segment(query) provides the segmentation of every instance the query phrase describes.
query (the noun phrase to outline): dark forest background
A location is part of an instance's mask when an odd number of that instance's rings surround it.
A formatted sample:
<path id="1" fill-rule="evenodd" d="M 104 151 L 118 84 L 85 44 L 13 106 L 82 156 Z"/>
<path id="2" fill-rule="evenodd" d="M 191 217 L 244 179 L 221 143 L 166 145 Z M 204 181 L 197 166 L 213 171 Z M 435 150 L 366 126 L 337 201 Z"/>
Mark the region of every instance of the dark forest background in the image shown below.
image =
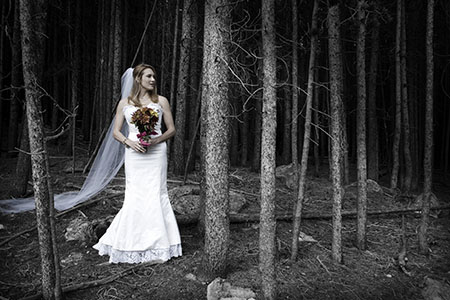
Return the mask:
<path id="1" fill-rule="evenodd" d="M 195 235 L 204 246 L 198 275 L 207 282 L 229 271 L 230 222 L 258 222 L 259 239 L 254 234 L 249 242 L 258 242 L 260 281 L 251 276 L 260 286 L 264 299 L 275 299 L 277 292 L 276 268 L 283 268 L 276 251 L 296 262 L 299 245 L 303 206 L 315 195 L 315 218 L 333 219 L 331 223 L 315 229 L 327 230 L 332 250 L 323 247 L 335 267 L 343 263 L 343 253 L 355 246 L 360 251 L 395 240 L 382 233 L 368 230 L 368 214 L 388 216 L 402 214 L 402 222 L 393 221 L 384 229 L 401 231 L 396 264 L 406 276 L 406 230 L 418 237 L 419 247 L 412 250 L 430 256 L 433 239 L 446 238 L 448 231 L 437 234 L 446 220 L 430 221 L 430 210 L 448 210 L 448 205 L 439 205 L 433 184 L 439 183 L 439 194 L 446 204 L 450 167 L 450 2 L 442 0 L 382 0 L 238 1 L 222 0 L 136 1 L 114 0 L 69 1 L 47 0 L 25 1 L 1 0 L 0 5 L 0 160 L 16 171 L 4 171 L 11 185 L 0 190 L 5 197 L 30 195 L 29 182 L 32 173 L 42 265 L 42 288 L 45 299 L 59 299 L 66 286 L 61 289 L 57 239 L 62 239 L 61 228 L 56 227 L 52 185 L 57 186 L 65 175 L 51 167 L 48 159 L 71 158 L 71 174 L 87 170 L 110 123 L 120 96 L 121 76 L 126 69 L 143 62 L 156 67 L 159 94 L 169 98 L 178 134 L 169 142 L 169 170 L 176 182 L 185 184 L 187 175 L 196 179 L 199 213 L 187 216 L 177 215 L 179 224 L 197 224 Z M 247 206 L 251 213 L 229 213 L 230 191 L 236 191 L 236 178 L 243 182 L 236 193 L 257 199 Z M 437 249 L 442 255 L 429 264 L 439 264 L 439 258 L 448 263 L 447 243 L 443 242 Z M 290 168 L 282 192 L 276 184 L 281 172 Z M 342 218 L 356 215 L 356 224 L 350 231 Z M 419 225 L 417 219 L 405 220 L 405 213 L 422 215 Z M 371 260 L 362 257 L 344 254 L 358 263 Z M 378 238 L 378 244 L 367 241 L 366 231 Z M 8 226 L 19 220 L 13 216 L 4 217 Z M 332 276 L 317 254 L 315 260 Z M 290 231 L 281 220 L 294 223 Z M 5 235 L 2 245 L 14 239 Z M 347 232 L 356 233 L 349 243 Z M 292 247 L 286 240 L 292 231 Z M 429 270 L 421 270 L 420 276 L 427 276 Z M 239 241 L 248 241 L 243 233 Z M 364 272 L 358 265 L 353 271 Z M 6 255 L 14 255 L 6 247 Z M 332 215 L 319 214 L 330 210 Z"/>
<path id="2" fill-rule="evenodd" d="M 201 73 L 203 26 L 203 1 L 192 1 L 183 21 L 182 3 L 175 1 L 115 1 L 49 1 L 45 38 L 45 60 L 42 65 L 44 77 L 42 87 L 48 94 L 41 98 L 46 129 L 49 133 L 66 124 L 72 124 L 71 128 L 53 142 L 62 152 L 70 155 L 73 149 L 71 131 L 75 128 L 78 136 L 89 143 L 89 154 L 93 151 L 102 132 L 111 119 L 111 113 L 120 97 L 120 76 L 127 68 L 143 61 L 155 66 L 158 73 L 158 92 L 170 99 L 175 118 L 184 118 L 186 130 L 180 130 L 177 138 L 182 139 L 183 147 L 171 147 L 172 157 L 186 157 L 190 140 L 194 134 L 198 117 L 199 85 Z M 253 166 L 254 171 L 259 169 L 259 131 L 261 91 L 261 64 L 260 3 L 256 1 L 235 1 L 231 13 L 231 34 L 229 103 L 231 110 L 230 158 L 232 166 Z M 276 23 L 277 89 L 277 164 L 285 164 L 291 161 L 290 138 L 292 86 L 291 66 L 293 42 L 298 46 L 299 54 L 299 137 L 303 137 L 304 106 L 309 54 L 312 1 L 299 1 L 299 36 L 297 41 L 292 41 L 291 5 L 289 1 L 276 1 L 275 16 Z M 370 64 L 372 18 L 376 17 L 380 23 L 377 78 L 376 83 L 376 121 L 379 146 L 379 173 L 389 176 L 392 164 L 392 146 L 395 127 L 395 28 L 396 2 L 380 1 L 376 6 L 369 7 L 366 46 L 368 72 Z M 0 114 L 0 148 L 2 156 L 16 156 L 23 131 L 24 94 L 20 48 L 17 1 L 2 0 L 1 5 L 1 36 L 0 75 L 1 93 Z M 420 186 L 424 138 L 425 84 L 425 16 L 426 1 L 405 1 L 406 17 L 406 59 L 409 119 L 414 188 Z M 434 42 L 435 65 L 434 98 L 434 165 L 436 170 L 449 173 L 450 169 L 450 84 L 449 58 L 450 2 L 437 0 L 436 6 Z M 327 2 L 322 2 L 319 8 L 319 41 L 317 60 L 315 116 L 312 136 L 320 162 L 324 162 L 329 152 L 327 115 L 329 111 L 327 35 L 326 24 Z M 351 161 L 356 161 L 356 71 L 354 6 L 352 1 L 345 1 L 342 12 L 342 38 L 345 85 L 344 97 L 348 142 L 348 154 Z M 176 163 L 171 163 L 177 174 L 185 170 Z M 404 173 L 404 161 L 400 160 L 400 174 Z M 176 110 L 180 102 L 184 109 Z M 143 37 L 147 21 L 150 21 Z M 299 150 L 303 141 L 299 138 Z M 368 133 L 369 140 L 374 138 Z"/>

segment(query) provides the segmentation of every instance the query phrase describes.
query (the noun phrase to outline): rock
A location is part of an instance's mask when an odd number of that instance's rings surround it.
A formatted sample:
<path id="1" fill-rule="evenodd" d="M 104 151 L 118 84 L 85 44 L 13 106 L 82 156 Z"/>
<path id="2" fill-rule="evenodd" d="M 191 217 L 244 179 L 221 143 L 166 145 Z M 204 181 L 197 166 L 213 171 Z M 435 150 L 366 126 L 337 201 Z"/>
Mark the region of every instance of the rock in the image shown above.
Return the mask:
<path id="1" fill-rule="evenodd" d="M 82 258 L 82 254 L 78 252 L 72 252 L 74 253 L 70 253 L 66 258 L 61 259 L 61 264 L 72 264 L 77 265 L 80 260 L 81 262 Z"/>
<path id="2" fill-rule="evenodd" d="M 299 242 L 311 242 L 315 243 L 318 241 L 316 240 L 312 237 L 313 236 L 308 235 L 303 232 L 300 231 L 299 234 Z"/>
<path id="3" fill-rule="evenodd" d="M 257 297 L 256 295 L 251 289 L 247 288 L 243 288 L 232 286 L 231 284 L 220 278 L 216 278 L 208 285 L 207 290 L 207 300 L 246 300 Z"/>
<path id="4" fill-rule="evenodd" d="M 196 215 L 200 214 L 200 190 L 199 186 L 195 185 L 186 185 L 182 186 L 175 187 L 169 190 L 169 198 L 173 209 L 176 214 L 185 215 Z M 230 191 L 230 212 L 235 213 L 239 212 L 247 203 L 246 198 L 241 194 L 236 192 Z"/>
<path id="5" fill-rule="evenodd" d="M 246 205 L 247 201 L 245 197 L 241 194 L 233 191 L 230 191 L 229 196 L 230 196 L 229 200 L 230 210 L 231 213 L 237 213 L 242 210 L 242 208 Z"/>
<path id="6" fill-rule="evenodd" d="M 94 237 L 92 225 L 87 219 L 82 217 L 79 217 L 71 221 L 66 229 L 65 237 L 67 241 L 77 240 L 85 242 L 90 240 Z"/>
<path id="7" fill-rule="evenodd" d="M 276 170 L 276 178 L 277 178 L 281 179 L 286 186 L 290 189 L 294 189 L 296 187 L 295 176 L 295 169 L 293 164 L 288 164 L 290 165 L 282 165 L 277 167 Z"/>
<path id="8" fill-rule="evenodd" d="M 379 184 L 375 181 L 371 179 L 367 179 L 367 191 L 370 193 L 379 193 L 383 194 L 383 190 Z"/>
<path id="9" fill-rule="evenodd" d="M 83 242 L 95 241 L 99 239 L 106 231 L 110 224 L 113 217 L 114 216 L 110 216 L 105 219 L 98 219 L 90 221 L 84 217 L 79 217 L 71 221 L 66 229 L 65 237 L 67 241 L 77 240 Z"/>
<path id="10" fill-rule="evenodd" d="M 185 278 L 189 280 L 196 281 L 197 281 L 197 278 L 194 274 L 190 273 L 186 275 Z"/>
<path id="11" fill-rule="evenodd" d="M 450 300 L 450 285 L 444 282 L 437 280 L 429 278 L 426 278 L 425 284 L 425 288 L 423 289 L 421 293 L 425 300 Z"/>
<path id="12" fill-rule="evenodd" d="M 0 224 L 0 230 L 4 230 L 5 228 L 6 227 L 2 224 Z"/>

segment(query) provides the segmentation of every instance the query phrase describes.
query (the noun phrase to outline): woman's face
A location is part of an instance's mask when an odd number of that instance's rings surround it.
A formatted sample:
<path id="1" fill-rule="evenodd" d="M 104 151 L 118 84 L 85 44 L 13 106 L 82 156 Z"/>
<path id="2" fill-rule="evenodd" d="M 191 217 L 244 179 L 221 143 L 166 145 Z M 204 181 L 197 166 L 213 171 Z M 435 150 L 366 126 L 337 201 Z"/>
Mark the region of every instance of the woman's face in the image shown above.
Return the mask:
<path id="1" fill-rule="evenodd" d="M 154 90 L 156 86 L 156 82 L 155 75 L 152 69 L 148 68 L 144 70 L 141 77 L 141 81 L 140 83 L 142 88 L 143 88 L 146 90 L 150 91 Z"/>

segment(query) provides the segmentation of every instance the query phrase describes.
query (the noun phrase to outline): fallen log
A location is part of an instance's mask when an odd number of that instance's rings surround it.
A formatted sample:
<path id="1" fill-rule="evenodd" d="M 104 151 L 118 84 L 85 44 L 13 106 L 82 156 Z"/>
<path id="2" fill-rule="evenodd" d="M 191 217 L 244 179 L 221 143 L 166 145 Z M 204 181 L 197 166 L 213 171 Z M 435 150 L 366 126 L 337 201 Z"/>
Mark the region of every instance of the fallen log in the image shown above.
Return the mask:
<path id="1" fill-rule="evenodd" d="M 386 216 L 407 214 L 420 213 L 422 209 L 418 208 L 410 208 L 406 209 L 386 210 L 368 211 L 366 215 L 371 216 L 381 217 Z M 229 217 L 230 222 L 233 223 L 259 222 L 260 217 L 259 213 L 238 213 L 234 214 L 230 214 Z M 176 215 L 176 218 L 179 225 L 185 225 L 196 224 L 198 217 L 198 215 Z M 320 219 L 325 220 L 332 218 L 332 214 L 323 214 L 305 213 L 301 216 L 303 220 L 316 220 Z M 276 215 L 276 221 L 292 221 L 292 212 L 277 212 Z M 357 211 L 342 211 L 342 218 L 348 218 L 353 217 L 357 215 Z M 442 205 L 444 206 L 431 207 L 430 210 L 446 210 L 450 209 L 450 205 Z"/>

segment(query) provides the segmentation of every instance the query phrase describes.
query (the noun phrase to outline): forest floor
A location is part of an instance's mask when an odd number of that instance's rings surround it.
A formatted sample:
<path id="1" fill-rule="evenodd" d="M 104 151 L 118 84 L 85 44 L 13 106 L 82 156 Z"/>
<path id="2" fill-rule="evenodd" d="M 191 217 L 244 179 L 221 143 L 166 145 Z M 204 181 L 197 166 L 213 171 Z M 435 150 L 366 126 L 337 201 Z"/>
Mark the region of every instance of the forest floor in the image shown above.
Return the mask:
<path id="1" fill-rule="evenodd" d="M 279 299 L 423 299 L 426 277 L 450 283 L 450 221 L 449 212 L 444 210 L 431 219 L 429 237 L 431 253 L 427 257 L 418 253 L 416 232 L 420 219 L 418 214 L 405 214 L 405 231 L 408 242 L 407 248 L 409 276 L 400 270 L 396 260 L 399 252 L 402 229 L 402 219 L 399 214 L 375 216 L 369 216 L 367 227 L 367 251 L 359 251 L 354 245 L 356 219 L 352 217 L 343 219 L 343 264 L 334 264 L 330 258 L 331 240 L 331 219 L 306 219 L 302 221 L 301 231 L 313 237 L 317 242 L 300 244 L 298 261 L 294 262 L 289 261 L 292 230 L 292 221 L 279 221 L 277 229 L 277 275 Z M 194 226 L 182 225 L 180 229 L 182 238 L 183 256 L 158 265 L 142 265 L 109 283 L 66 293 L 65 299 L 205 299 L 207 283 L 189 279 L 188 273 L 195 275 L 200 266 L 202 254 L 202 241 Z M 65 241 L 65 231 L 70 221 L 82 215 L 91 220 L 115 214 L 121 206 L 121 198 L 106 191 L 96 197 L 107 197 L 103 200 L 69 213 L 57 219 L 57 237 L 63 286 L 101 279 L 126 271 L 131 266 L 126 264 L 107 264 L 107 257 L 100 257 L 92 247 L 96 239 L 87 242 Z M 0 246 L 0 299 L 18 299 L 35 294 L 40 291 L 41 270 L 37 233 L 35 229 Z M 235 286 L 251 288 L 260 297 L 260 278 L 258 268 L 258 222 L 231 224 L 231 237 L 228 259 L 228 267 L 225 279 Z M 307 183 L 307 200 L 304 207 L 304 213 L 310 215 L 331 214 L 331 186 L 325 168 L 319 176 L 309 176 Z M 247 203 L 242 212 L 259 213 L 259 175 L 243 168 L 231 170 L 230 182 L 233 189 L 244 191 Z M 70 190 L 82 185 L 84 178 L 81 172 L 71 173 L 64 170 L 70 163 L 70 157 L 57 156 L 58 149 L 52 149 L 51 168 L 55 192 Z M 0 243 L 7 238 L 36 225 L 34 211 L 0 216 Z M 403 209 L 416 205 L 414 197 L 404 198 L 382 193 L 369 193 L 368 211 Z M 3 157 L 0 161 L 0 199 L 6 198 L 11 190 L 16 159 Z M 278 179 L 276 203 L 278 212 L 291 212 L 294 201 L 294 192 L 286 187 L 282 181 Z M 450 181 L 437 174 L 434 189 L 441 205 L 450 204 Z M 343 204 L 343 210 L 356 210 L 356 190 L 354 186 L 349 186 Z M 76 164 L 81 168 L 87 161 L 86 153 L 82 148 Z M 169 175 L 169 189 L 180 184 L 174 183 L 179 178 Z M 188 179 L 199 182 L 198 175 L 194 174 Z M 124 185 L 123 176 L 113 183 Z"/>

